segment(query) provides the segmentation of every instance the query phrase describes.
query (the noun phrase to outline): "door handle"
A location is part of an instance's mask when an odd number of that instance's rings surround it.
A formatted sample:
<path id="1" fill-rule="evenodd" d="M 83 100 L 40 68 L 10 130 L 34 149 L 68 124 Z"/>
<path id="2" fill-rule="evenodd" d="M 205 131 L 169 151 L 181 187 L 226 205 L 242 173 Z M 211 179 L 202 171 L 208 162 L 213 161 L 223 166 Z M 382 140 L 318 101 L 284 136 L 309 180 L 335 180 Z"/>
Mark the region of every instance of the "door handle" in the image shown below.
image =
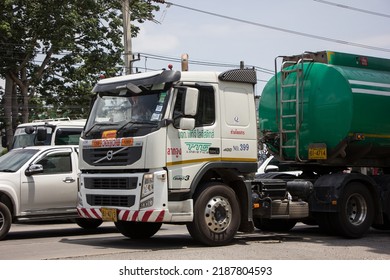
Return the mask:
<path id="1" fill-rule="evenodd" d="M 63 182 L 67 183 L 71 183 L 76 182 L 74 181 L 76 180 L 71 177 L 65 177 L 67 178 L 63 179 Z"/>

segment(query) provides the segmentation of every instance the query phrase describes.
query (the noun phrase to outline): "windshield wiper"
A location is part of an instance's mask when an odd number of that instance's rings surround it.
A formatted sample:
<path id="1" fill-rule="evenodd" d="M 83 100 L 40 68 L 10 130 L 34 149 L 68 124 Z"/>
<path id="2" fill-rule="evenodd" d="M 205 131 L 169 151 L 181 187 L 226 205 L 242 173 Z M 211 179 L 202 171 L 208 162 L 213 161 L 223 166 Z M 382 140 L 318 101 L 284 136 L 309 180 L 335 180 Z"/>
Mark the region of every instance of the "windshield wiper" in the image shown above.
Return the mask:
<path id="1" fill-rule="evenodd" d="M 142 121 L 136 120 L 132 120 L 127 122 L 119 128 L 117 130 L 117 134 L 124 129 L 129 125 L 132 125 L 128 128 L 131 129 L 135 132 L 139 129 L 139 127 L 133 128 L 132 127 L 133 125 L 140 124 L 145 125 L 143 124 L 157 126 L 157 123 L 155 121 L 143 120 Z"/>
<path id="2" fill-rule="evenodd" d="M 97 126 L 101 126 L 106 125 L 112 126 L 114 124 L 112 123 L 95 123 L 94 125 L 83 134 L 86 136 L 88 136 L 91 131 Z"/>
<path id="3" fill-rule="evenodd" d="M 117 134 L 122 130 L 128 126 L 130 124 L 132 125 L 128 128 L 130 129 L 133 125 L 137 124 L 141 124 L 143 122 L 135 121 L 129 121 L 127 122 L 123 125 L 117 129 Z M 138 128 L 135 128 L 134 131 L 138 130 Z"/>
<path id="4" fill-rule="evenodd" d="M 15 170 L 9 169 L 2 169 L 4 170 L 0 170 L 0 172 L 15 172 Z"/>

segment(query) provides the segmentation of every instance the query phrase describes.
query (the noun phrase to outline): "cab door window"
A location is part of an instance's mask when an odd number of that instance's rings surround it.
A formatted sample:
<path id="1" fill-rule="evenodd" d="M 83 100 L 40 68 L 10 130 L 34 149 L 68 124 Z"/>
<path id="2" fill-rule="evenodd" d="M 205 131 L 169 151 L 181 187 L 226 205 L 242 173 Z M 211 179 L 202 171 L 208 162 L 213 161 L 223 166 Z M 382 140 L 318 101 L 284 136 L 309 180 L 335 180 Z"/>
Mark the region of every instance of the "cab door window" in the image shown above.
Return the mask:
<path id="1" fill-rule="evenodd" d="M 195 127 L 200 127 L 213 125 L 215 121 L 215 102 L 214 91 L 211 86 L 207 86 L 198 88 L 199 92 L 198 107 L 197 113 L 195 117 Z M 183 99 L 183 91 L 178 90 L 177 93 L 174 109 L 174 119 L 177 120 L 176 118 L 183 115 L 184 107 L 183 109 L 184 104 Z M 178 125 L 176 121 L 174 125 Z"/>
<path id="2" fill-rule="evenodd" d="M 37 162 L 37 164 L 41 164 L 43 168 L 43 173 L 40 174 L 50 174 L 67 173 L 71 173 L 72 171 L 71 160 L 70 153 L 59 153 L 57 154 L 53 154 L 49 155 Z"/>

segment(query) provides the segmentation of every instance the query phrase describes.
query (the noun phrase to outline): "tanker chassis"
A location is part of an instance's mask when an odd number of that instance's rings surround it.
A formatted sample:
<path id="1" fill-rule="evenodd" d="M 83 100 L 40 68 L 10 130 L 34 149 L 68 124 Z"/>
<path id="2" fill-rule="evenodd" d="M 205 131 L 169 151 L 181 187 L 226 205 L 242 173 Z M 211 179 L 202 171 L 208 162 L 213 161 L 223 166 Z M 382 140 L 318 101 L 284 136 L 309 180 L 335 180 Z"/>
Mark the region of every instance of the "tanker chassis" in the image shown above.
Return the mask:
<path id="1" fill-rule="evenodd" d="M 385 155 L 390 146 L 390 124 L 386 125 L 385 111 L 390 85 L 390 74 L 387 60 L 327 52 L 283 58 L 282 70 L 273 77 L 263 90 L 259 110 L 259 121 L 256 116 L 254 89 L 257 73 L 251 69 L 237 69 L 221 73 L 163 70 L 100 80 L 94 88 L 96 95 L 84 130 L 80 139 L 80 177 L 78 211 L 81 217 L 114 221 L 117 228 L 124 235 L 131 238 L 147 238 L 153 236 L 165 222 L 185 224 L 192 237 L 202 243 L 211 246 L 224 245 L 232 241 L 237 231 L 248 232 L 254 229 L 253 225 L 262 230 L 289 230 L 299 221 L 318 225 L 327 232 L 340 234 L 349 237 L 359 237 L 365 234 L 371 225 L 381 228 L 389 228 L 389 180 L 386 175 L 373 177 L 354 172 L 344 173 L 349 167 L 380 167 L 384 173 L 390 161 Z M 269 151 L 290 167 L 301 170 L 299 177 L 275 172 L 254 176 L 258 166 L 259 131 Z M 361 95 L 379 99 L 373 105 L 361 99 Z M 331 69 L 329 74 L 315 72 L 317 67 Z M 360 118 L 356 114 L 356 108 L 364 115 Z M 379 126 L 383 133 L 377 138 Z M 374 120 L 382 120 L 379 124 L 370 122 Z M 338 111 L 333 106 L 336 101 Z"/>
<path id="2" fill-rule="evenodd" d="M 259 108 L 259 117 L 261 136 L 269 151 L 275 155 L 285 165 L 302 171 L 299 178 L 312 183 L 312 191 L 308 194 L 300 197 L 309 203 L 311 220 L 326 232 L 352 238 L 358 238 L 364 235 L 371 226 L 378 229 L 390 230 L 390 124 L 388 113 L 390 106 L 390 60 L 386 59 L 328 51 L 275 58 L 275 69 L 281 69 L 266 85 L 263 91 Z M 266 179 L 279 178 L 280 174 L 275 173 L 258 176 Z"/>

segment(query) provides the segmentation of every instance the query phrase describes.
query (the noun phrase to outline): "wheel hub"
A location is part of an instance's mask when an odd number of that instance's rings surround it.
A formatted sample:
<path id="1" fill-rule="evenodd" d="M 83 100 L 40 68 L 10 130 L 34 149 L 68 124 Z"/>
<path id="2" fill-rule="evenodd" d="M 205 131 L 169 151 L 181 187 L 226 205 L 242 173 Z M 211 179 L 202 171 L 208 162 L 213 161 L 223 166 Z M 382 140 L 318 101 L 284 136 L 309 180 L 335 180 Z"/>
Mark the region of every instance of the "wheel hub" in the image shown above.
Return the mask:
<path id="1" fill-rule="evenodd" d="M 354 194 L 349 197 L 347 203 L 347 209 L 346 207 L 347 215 L 348 219 L 352 225 L 356 225 L 357 226 L 363 223 L 366 219 L 368 210 L 367 209 L 367 204 L 365 200 L 362 196 L 358 194 Z"/>
<path id="2" fill-rule="evenodd" d="M 212 232 L 219 233 L 224 231 L 229 225 L 231 221 L 232 215 L 232 209 L 230 204 L 224 197 L 218 196 L 211 199 L 207 204 L 205 210 L 205 220 L 208 227 Z"/>

